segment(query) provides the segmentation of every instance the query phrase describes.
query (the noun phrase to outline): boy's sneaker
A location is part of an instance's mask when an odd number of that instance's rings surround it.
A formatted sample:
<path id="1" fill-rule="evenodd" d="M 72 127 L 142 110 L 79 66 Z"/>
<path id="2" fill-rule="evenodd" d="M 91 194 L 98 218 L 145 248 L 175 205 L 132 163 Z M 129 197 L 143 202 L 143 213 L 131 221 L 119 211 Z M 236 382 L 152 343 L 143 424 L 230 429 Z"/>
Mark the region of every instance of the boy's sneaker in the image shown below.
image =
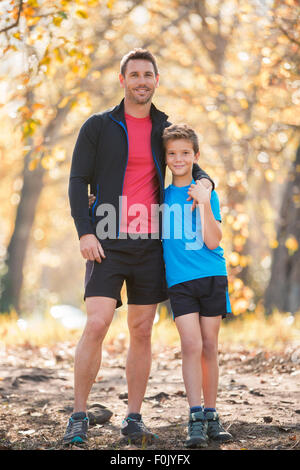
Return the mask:
<path id="1" fill-rule="evenodd" d="M 188 425 L 188 434 L 187 439 L 185 442 L 185 446 L 190 448 L 195 447 L 207 447 L 207 443 L 208 439 L 207 432 L 208 424 L 206 418 L 202 410 L 197 412 L 190 413 L 190 417 Z"/>
<path id="2" fill-rule="evenodd" d="M 65 444 L 80 443 L 78 444 L 86 443 L 88 439 L 87 434 L 88 429 L 89 425 L 89 419 L 85 412 L 78 412 L 72 414 L 69 420 L 69 422 L 63 439 L 63 443 Z"/>
<path id="3" fill-rule="evenodd" d="M 121 430 L 121 436 L 127 438 L 132 442 L 152 443 L 156 439 L 158 439 L 158 436 L 147 429 L 144 423 L 140 414 L 136 413 L 130 413 L 128 417 L 123 420 Z"/>
<path id="4" fill-rule="evenodd" d="M 206 418 L 208 423 L 208 431 L 207 429 L 208 437 L 211 439 L 223 442 L 225 442 L 233 439 L 233 436 L 228 432 L 224 429 L 219 420 L 219 416 L 217 412 L 206 412 L 205 415 Z"/>

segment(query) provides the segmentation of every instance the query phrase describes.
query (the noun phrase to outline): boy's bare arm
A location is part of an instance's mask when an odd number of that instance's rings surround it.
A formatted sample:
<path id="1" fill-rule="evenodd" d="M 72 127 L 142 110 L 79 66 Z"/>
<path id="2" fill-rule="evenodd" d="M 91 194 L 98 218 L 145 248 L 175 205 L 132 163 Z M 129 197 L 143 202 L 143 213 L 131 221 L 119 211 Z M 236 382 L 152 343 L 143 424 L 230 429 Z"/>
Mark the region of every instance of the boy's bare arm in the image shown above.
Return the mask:
<path id="1" fill-rule="evenodd" d="M 202 225 L 203 240 L 207 247 L 207 248 L 212 250 L 218 247 L 220 242 L 222 238 L 222 232 L 220 224 L 215 218 L 213 213 L 211 209 L 210 200 L 210 190 L 203 185 L 199 182 L 199 183 L 191 185 L 188 191 L 189 196 L 191 196 L 198 205 L 199 207 Z"/>

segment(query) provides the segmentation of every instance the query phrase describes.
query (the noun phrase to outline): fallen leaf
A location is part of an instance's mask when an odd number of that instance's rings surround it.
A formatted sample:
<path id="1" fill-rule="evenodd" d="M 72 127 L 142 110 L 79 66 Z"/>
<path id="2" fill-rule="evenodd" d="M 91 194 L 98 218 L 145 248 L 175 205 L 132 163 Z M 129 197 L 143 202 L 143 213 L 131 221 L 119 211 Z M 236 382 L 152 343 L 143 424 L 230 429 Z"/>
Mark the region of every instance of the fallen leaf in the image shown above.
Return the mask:
<path id="1" fill-rule="evenodd" d="M 34 429 L 30 429 L 28 430 L 22 431 L 18 431 L 19 434 L 26 435 L 31 435 L 35 433 L 36 431 Z"/>

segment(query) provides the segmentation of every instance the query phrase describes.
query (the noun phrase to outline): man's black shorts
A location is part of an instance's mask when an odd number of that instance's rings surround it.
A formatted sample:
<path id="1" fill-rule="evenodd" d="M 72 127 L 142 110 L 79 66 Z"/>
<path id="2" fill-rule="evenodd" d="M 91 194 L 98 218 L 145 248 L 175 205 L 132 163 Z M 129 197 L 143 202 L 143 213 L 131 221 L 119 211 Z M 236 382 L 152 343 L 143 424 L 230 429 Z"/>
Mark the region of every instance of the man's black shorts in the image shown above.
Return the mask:
<path id="1" fill-rule="evenodd" d="M 190 313 L 199 312 L 200 316 L 213 317 L 221 315 L 224 319 L 231 311 L 230 302 L 228 292 L 228 283 L 227 276 L 210 276 L 175 284 L 168 289 L 169 296 L 174 319 L 179 316 Z"/>
<path id="2" fill-rule="evenodd" d="M 88 260 L 86 264 L 85 287 L 84 301 L 86 297 L 101 296 L 110 297 L 117 300 L 117 308 L 122 305 L 121 294 L 121 288 L 125 280 L 128 300 L 128 304 L 145 305 L 155 304 L 164 301 L 168 299 L 162 248 L 161 240 L 157 239 L 129 239 L 108 239 L 101 241 L 105 256 L 100 263 Z"/>

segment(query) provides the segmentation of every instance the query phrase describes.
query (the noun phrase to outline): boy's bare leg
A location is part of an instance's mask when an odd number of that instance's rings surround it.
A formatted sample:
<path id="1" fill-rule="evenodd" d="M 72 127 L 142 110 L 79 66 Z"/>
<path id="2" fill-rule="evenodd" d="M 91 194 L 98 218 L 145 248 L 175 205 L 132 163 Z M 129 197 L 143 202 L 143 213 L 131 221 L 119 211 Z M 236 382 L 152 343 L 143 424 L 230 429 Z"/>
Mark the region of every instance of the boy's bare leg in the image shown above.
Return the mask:
<path id="1" fill-rule="evenodd" d="M 142 403 L 145 393 L 150 372 L 152 356 L 151 349 L 151 338 L 153 323 L 156 311 L 157 304 L 149 305 L 136 305 L 130 304 L 128 307 L 128 324 L 130 336 L 130 343 L 127 357 L 126 370 L 126 374 L 128 389 L 128 404 L 127 415 L 130 413 L 140 413 Z"/>
<path id="2" fill-rule="evenodd" d="M 74 378 L 74 412 L 85 411 L 86 413 L 87 399 L 100 367 L 101 362 L 102 344 L 112 320 L 116 306 L 116 300 L 108 297 L 86 297 L 87 320 L 85 328 L 76 349 L 75 355 Z"/>
<path id="3" fill-rule="evenodd" d="M 183 315 L 175 318 L 175 322 L 180 336 L 182 356 L 182 370 L 189 406 L 192 407 L 201 405 L 201 399 L 202 377 L 201 364 L 202 342 L 201 332 L 199 320 L 199 313 L 197 312 Z"/>
<path id="4" fill-rule="evenodd" d="M 200 322 L 203 348 L 202 346 L 202 372 L 203 376 L 202 378 L 203 382 L 202 386 L 203 390 L 204 402 L 206 408 L 216 408 L 216 402 L 217 396 L 219 375 L 218 356 L 218 337 L 221 321 L 221 316 L 213 317 L 206 317 L 200 316 Z"/>

